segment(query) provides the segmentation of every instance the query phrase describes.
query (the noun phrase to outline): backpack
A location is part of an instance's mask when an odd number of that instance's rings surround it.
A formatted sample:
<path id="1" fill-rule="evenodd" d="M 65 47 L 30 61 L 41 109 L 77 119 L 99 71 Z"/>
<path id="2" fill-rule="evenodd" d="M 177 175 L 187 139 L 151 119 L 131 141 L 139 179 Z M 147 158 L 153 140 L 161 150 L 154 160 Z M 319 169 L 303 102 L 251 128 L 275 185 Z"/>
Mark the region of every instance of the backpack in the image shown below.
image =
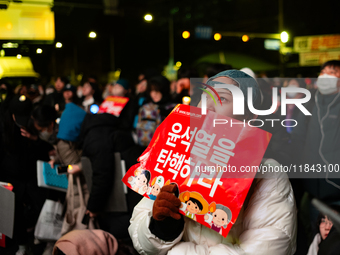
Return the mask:
<path id="1" fill-rule="evenodd" d="M 162 120 L 160 113 L 160 110 L 158 105 L 151 102 L 150 103 L 143 105 L 139 110 L 138 118 L 138 122 L 136 128 L 137 134 L 138 144 L 142 146 L 148 146 L 154 134 L 156 129 L 160 124 Z"/>

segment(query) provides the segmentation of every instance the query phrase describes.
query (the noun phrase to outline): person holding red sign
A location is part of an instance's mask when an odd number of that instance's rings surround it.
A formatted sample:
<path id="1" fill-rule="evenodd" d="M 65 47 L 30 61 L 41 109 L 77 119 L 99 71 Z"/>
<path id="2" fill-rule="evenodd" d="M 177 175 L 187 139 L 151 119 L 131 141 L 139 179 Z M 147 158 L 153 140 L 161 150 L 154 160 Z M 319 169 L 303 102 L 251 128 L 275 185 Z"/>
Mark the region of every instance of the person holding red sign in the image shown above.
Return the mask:
<path id="1" fill-rule="evenodd" d="M 211 211 L 216 220 L 211 221 L 215 224 L 214 228 L 208 228 L 197 222 L 182 216 L 179 212 L 182 202 L 176 195 L 178 188 L 175 184 L 166 185 L 162 188 L 155 201 L 143 198 L 135 208 L 130 223 L 129 232 L 137 251 L 141 254 L 235 254 L 294 254 L 296 247 L 296 207 L 293 192 L 287 175 L 282 172 L 265 174 L 262 179 L 255 178 L 250 188 L 237 219 L 226 238 L 220 235 L 217 230 L 227 224 L 230 215 L 227 209 L 219 205 L 213 206 Z M 228 70 L 211 77 L 206 84 L 213 86 L 218 83 L 232 84 L 239 87 L 247 99 L 247 89 L 252 88 L 254 106 L 257 110 L 260 103 L 260 90 L 255 80 L 247 74 L 237 70 Z M 216 89 L 223 104 L 214 104 L 213 100 L 207 100 L 207 109 L 232 118 L 249 120 L 255 118 L 246 107 L 244 116 L 233 116 L 233 97 L 228 89 Z M 280 166 L 274 159 L 265 159 L 261 161 L 264 166 Z"/>

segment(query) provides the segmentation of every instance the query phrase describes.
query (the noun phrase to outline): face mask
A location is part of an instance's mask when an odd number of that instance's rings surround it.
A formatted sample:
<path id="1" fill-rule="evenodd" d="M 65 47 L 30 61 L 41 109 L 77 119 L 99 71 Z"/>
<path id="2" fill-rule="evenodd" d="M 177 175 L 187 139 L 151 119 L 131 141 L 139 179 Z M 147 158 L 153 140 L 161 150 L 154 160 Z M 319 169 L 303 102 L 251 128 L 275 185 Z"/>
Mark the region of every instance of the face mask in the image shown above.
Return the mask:
<path id="1" fill-rule="evenodd" d="M 297 94 L 297 92 L 287 92 L 287 96 L 290 98 L 294 98 Z"/>
<path id="2" fill-rule="evenodd" d="M 338 80 L 336 76 L 325 74 L 319 76 L 316 83 L 317 87 L 321 94 L 326 95 L 332 94 L 336 92 L 337 92 L 337 82 Z"/>
<path id="3" fill-rule="evenodd" d="M 39 133 L 39 135 L 40 139 L 46 141 L 48 141 L 50 137 L 53 133 L 52 131 L 51 133 L 46 130 L 45 130 Z"/>
<path id="4" fill-rule="evenodd" d="M 290 98 L 293 98 L 299 93 L 295 92 L 287 92 L 287 96 Z M 288 85 L 289 88 L 297 88 L 297 86 Z"/>

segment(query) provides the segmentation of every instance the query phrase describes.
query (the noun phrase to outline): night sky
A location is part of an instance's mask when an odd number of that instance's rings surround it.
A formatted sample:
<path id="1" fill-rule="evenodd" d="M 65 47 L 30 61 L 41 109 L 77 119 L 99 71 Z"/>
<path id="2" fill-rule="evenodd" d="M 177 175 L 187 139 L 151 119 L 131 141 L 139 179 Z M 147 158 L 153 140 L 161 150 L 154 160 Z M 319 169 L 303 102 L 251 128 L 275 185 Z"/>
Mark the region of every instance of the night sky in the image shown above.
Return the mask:
<path id="1" fill-rule="evenodd" d="M 55 0 L 55 29 L 56 35 L 55 42 L 60 41 L 63 45 L 62 49 L 57 49 L 52 45 L 40 45 L 44 52 L 40 55 L 35 54 L 36 45 L 27 44 L 21 46 L 20 50 L 31 57 L 36 71 L 46 78 L 52 75 L 70 75 L 70 70 L 74 69 L 76 74 L 95 75 L 104 80 L 110 69 L 110 38 L 114 40 L 114 67 L 122 69 L 122 76 L 135 80 L 139 71 L 149 67 L 155 67 L 161 70 L 169 61 L 169 18 L 173 17 L 174 27 L 174 43 L 175 61 L 181 61 L 184 66 L 193 66 L 198 59 L 205 55 L 221 51 L 231 51 L 250 55 L 275 65 L 279 62 L 278 52 L 265 50 L 263 44 L 263 39 L 255 38 L 244 44 L 239 37 L 223 37 L 221 41 L 195 39 L 194 31 L 196 26 L 211 26 L 213 31 L 228 31 L 262 33 L 278 33 L 278 1 L 272 0 L 253 1 L 249 0 L 228 0 L 194 1 L 184 0 L 180 1 L 168 0 L 119 0 L 118 15 L 114 16 L 103 15 L 104 11 L 102 1 L 88 0 L 75 0 L 67 1 Z M 340 34 L 339 18 L 340 1 L 325 0 L 317 3 L 310 1 L 283 0 L 284 28 L 290 35 L 290 40 L 286 46 L 293 46 L 293 37 L 307 35 Z M 310 71 L 314 72 L 314 68 L 295 68 L 295 70 L 287 70 L 287 75 L 294 75 Z M 149 23 L 145 22 L 143 18 L 146 13 L 152 14 L 154 19 Z M 184 30 L 190 31 L 191 35 L 190 39 L 184 40 L 181 35 Z M 287 59 L 289 63 L 298 62 L 298 55 L 294 54 Z M 93 30 L 97 33 L 97 38 L 93 39 L 88 38 L 88 33 Z M 84 4 L 81 8 L 77 5 L 73 6 L 69 3 Z M 277 75 L 275 71 L 269 74 Z M 65 2 L 68 6 L 61 6 Z"/>

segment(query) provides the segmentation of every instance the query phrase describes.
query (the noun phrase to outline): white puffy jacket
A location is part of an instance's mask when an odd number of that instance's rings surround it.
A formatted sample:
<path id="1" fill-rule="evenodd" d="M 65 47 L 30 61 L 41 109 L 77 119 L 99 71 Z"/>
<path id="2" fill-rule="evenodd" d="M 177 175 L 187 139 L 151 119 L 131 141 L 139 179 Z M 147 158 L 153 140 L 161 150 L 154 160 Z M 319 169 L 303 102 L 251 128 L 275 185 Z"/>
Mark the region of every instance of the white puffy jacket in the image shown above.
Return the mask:
<path id="1" fill-rule="evenodd" d="M 285 254 L 294 254 L 296 248 L 297 214 L 292 188 L 286 173 L 266 173 L 265 178 L 255 179 L 239 215 L 237 220 L 225 239 L 215 231 L 200 224 L 184 216 L 185 222 L 184 229 L 180 235 L 173 241 L 163 241 L 150 232 L 149 227 L 152 214 L 153 201 L 144 197 L 135 208 L 130 223 L 129 232 L 135 248 L 141 254 L 180 254 L 195 255 L 246 254 L 268 254 L 272 255 Z M 274 159 L 269 159 L 264 162 L 264 165 L 280 166 Z"/>

